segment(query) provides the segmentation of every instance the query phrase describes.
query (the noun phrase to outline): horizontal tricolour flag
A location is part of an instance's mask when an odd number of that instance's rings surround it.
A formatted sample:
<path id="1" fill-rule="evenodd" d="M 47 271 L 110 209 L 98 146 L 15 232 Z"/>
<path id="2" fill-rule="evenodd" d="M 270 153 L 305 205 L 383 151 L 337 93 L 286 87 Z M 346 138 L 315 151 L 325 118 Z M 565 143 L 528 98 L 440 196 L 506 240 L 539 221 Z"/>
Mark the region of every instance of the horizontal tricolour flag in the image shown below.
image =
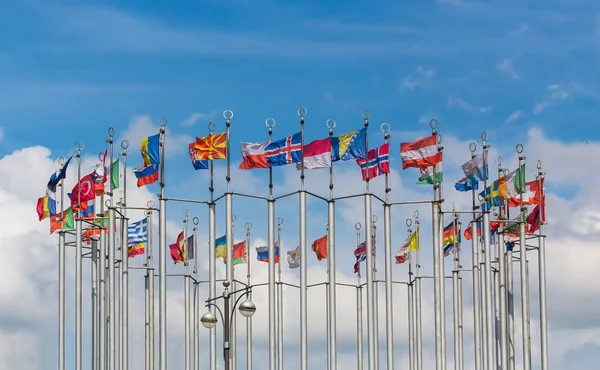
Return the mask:
<path id="1" fill-rule="evenodd" d="M 256 247 L 257 259 L 258 261 L 263 262 L 268 262 L 269 258 L 269 247 L 267 246 L 262 246 L 260 247 Z M 276 242 L 274 246 L 275 248 L 275 259 L 274 263 L 279 263 L 279 246 L 277 242 Z"/>
<path id="2" fill-rule="evenodd" d="M 438 162 L 435 166 L 431 166 L 426 168 L 420 168 L 421 176 L 417 179 L 417 184 L 429 184 L 440 183 L 443 181 L 442 162 Z M 435 170 L 435 176 L 434 173 L 434 168 Z"/>
<path id="3" fill-rule="evenodd" d="M 265 152 L 265 148 L 270 144 L 269 140 L 268 141 L 258 143 L 244 142 L 241 143 L 241 153 L 243 158 L 243 162 L 239 165 L 239 169 L 247 170 L 257 168 L 269 168 L 268 160 Z"/>
<path id="4" fill-rule="evenodd" d="M 159 177 L 160 151 L 160 134 L 155 135 L 143 138 L 140 147 L 143 162 L 141 165 L 134 169 L 134 173 L 137 179 L 137 186 L 139 187 L 151 184 L 157 181 Z"/>
<path id="5" fill-rule="evenodd" d="M 389 159 L 389 143 L 385 143 L 378 148 L 369 150 L 368 157 L 368 167 L 367 164 L 367 160 L 361 158 L 356 160 L 357 164 L 360 166 L 363 180 L 366 180 L 368 170 L 368 177 L 371 179 L 380 175 L 384 174 L 388 174 L 390 172 Z"/>
<path id="6" fill-rule="evenodd" d="M 327 168 L 331 167 L 332 161 L 332 152 L 339 151 L 339 148 L 333 147 L 339 145 L 339 141 L 326 138 L 327 139 L 316 140 L 304 146 L 304 153 L 303 164 L 299 163 L 296 164 L 296 167 L 299 171 L 303 167 L 306 169 L 310 169 Z"/>
<path id="7" fill-rule="evenodd" d="M 146 167 L 143 164 L 138 167 L 134 169 L 134 174 L 137 179 L 137 186 L 139 187 L 151 184 L 158 181 L 159 175 L 159 168 L 157 164 L 152 164 Z"/>
<path id="8" fill-rule="evenodd" d="M 402 162 L 402 168 L 404 169 L 412 167 L 419 168 L 424 168 L 435 165 L 437 163 L 442 161 L 442 152 L 439 151 L 437 145 L 437 135 L 434 135 L 412 142 L 401 143 L 400 151 Z"/>
<path id="9" fill-rule="evenodd" d="M 200 160 L 205 160 L 226 159 L 226 149 L 227 139 L 226 132 L 222 132 L 224 133 L 210 135 L 205 137 L 196 137 L 196 142 L 195 140 L 194 146 L 197 155 Z"/>
<path id="10" fill-rule="evenodd" d="M 461 240 L 461 235 L 460 237 L 461 230 L 459 229 L 457 224 L 453 221 L 443 229 L 443 234 L 444 256 L 448 256 L 453 253 L 459 244 Z"/>
<path id="11" fill-rule="evenodd" d="M 195 147 L 195 141 L 194 143 L 190 143 L 188 146 L 189 151 L 189 155 L 194 169 L 196 170 L 203 169 L 208 169 L 209 167 L 208 160 L 204 160 L 200 159 L 200 158 Z"/>
<path id="12" fill-rule="evenodd" d="M 299 132 L 282 139 L 272 142 L 265 147 L 265 154 L 268 160 L 268 166 L 278 166 L 301 162 L 302 161 L 301 142 L 303 133 Z"/>

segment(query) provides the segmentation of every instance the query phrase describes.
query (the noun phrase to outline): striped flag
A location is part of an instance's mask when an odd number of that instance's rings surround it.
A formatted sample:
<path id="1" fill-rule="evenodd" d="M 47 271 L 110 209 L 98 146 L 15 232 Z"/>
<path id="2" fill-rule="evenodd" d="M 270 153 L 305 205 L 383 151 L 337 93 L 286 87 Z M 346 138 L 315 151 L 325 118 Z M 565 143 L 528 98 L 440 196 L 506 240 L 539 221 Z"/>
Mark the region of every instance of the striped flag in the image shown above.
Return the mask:
<path id="1" fill-rule="evenodd" d="M 402 162 L 402 168 L 404 169 L 412 167 L 417 168 L 424 168 L 437 165 L 436 164 L 442 161 L 442 152 L 438 152 L 437 141 L 437 135 L 433 135 L 413 142 L 401 143 L 400 151 Z"/>
<path id="2" fill-rule="evenodd" d="M 145 249 L 145 245 L 148 241 L 147 228 L 147 219 L 145 218 L 137 222 L 132 223 L 128 225 L 128 257 L 131 258 L 137 255 L 143 254 Z"/>

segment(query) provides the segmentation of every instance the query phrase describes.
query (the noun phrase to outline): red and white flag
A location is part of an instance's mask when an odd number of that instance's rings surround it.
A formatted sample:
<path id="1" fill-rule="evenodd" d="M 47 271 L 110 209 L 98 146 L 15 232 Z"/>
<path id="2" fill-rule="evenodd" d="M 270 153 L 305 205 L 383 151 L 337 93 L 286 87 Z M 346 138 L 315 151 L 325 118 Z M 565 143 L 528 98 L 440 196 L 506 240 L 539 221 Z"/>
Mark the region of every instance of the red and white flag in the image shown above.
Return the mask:
<path id="1" fill-rule="evenodd" d="M 94 185 L 94 172 L 81 178 L 79 182 L 73 187 L 71 194 L 71 205 L 77 205 L 80 203 L 86 202 L 90 200 L 94 200 L 96 196 Z"/>
<path id="2" fill-rule="evenodd" d="M 543 189 L 543 183 L 544 179 L 542 177 L 541 181 L 541 190 L 539 186 L 538 180 L 531 181 L 526 183 L 526 191 L 522 194 L 523 198 L 523 205 L 539 205 L 544 200 Z M 508 199 L 508 207 L 520 207 L 520 195 L 517 195 Z"/>
<path id="3" fill-rule="evenodd" d="M 437 141 L 437 135 L 433 135 L 413 142 L 401 143 L 400 152 L 402 163 L 402 168 L 405 169 L 411 167 L 420 168 L 424 168 L 437 165 L 436 164 L 442 161 L 442 152 L 438 152 Z"/>
<path id="4" fill-rule="evenodd" d="M 390 173 L 389 158 L 389 143 L 385 143 L 378 148 L 369 150 L 368 155 L 368 164 L 366 159 L 356 159 L 357 165 L 358 163 L 361 168 L 363 180 L 366 180 L 368 172 L 369 180 L 377 176 Z"/>
<path id="5" fill-rule="evenodd" d="M 303 165 L 304 169 L 310 169 L 327 168 L 331 167 L 332 160 L 331 159 L 332 154 L 331 151 L 331 141 L 329 137 L 325 139 L 312 141 L 312 142 L 304 146 L 304 158 Z M 302 163 L 296 163 L 296 168 L 300 171 L 302 167 Z"/>
<path id="6" fill-rule="evenodd" d="M 268 159 L 265 153 L 265 148 L 271 143 L 268 141 L 259 143 L 241 142 L 241 151 L 243 158 L 243 162 L 239 165 L 239 169 L 245 170 L 259 168 L 269 168 Z"/>

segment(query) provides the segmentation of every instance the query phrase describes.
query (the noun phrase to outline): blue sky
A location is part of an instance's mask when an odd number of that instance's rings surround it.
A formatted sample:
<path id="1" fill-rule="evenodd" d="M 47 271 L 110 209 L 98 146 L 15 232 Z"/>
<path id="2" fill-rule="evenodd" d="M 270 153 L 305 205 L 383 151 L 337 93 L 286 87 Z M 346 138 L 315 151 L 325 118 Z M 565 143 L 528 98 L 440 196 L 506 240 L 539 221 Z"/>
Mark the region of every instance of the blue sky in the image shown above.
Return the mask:
<path id="1" fill-rule="evenodd" d="M 586 254 L 599 256 L 594 248 L 598 235 L 595 193 L 582 184 L 600 182 L 581 161 L 582 153 L 593 159 L 600 155 L 600 131 L 596 124 L 599 102 L 600 3 L 589 1 L 521 1 L 485 2 L 450 0 L 409 2 L 313 1 L 206 1 L 198 2 L 2 1 L 0 52 L 0 163 L 10 175 L 5 191 L 24 203 L 14 207 L 33 220 L 37 243 L 53 247 L 56 238 L 47 236 L 47 223 L 39 223 L 32 209 L 52 170 L 47 159 L 71 154 L 74 141 L 86 143 L 84 173 L 97 152 L 104 150 L 107 127 L 115 127 L 117 140 L 130 139 L 129 168 L 140 164 L 139 139 L 155 133 L 160 115 L 168 117 L 167 196 L 206 199 L 206 171 L 193 171 L 187 153 L 187 142 L 207 133 L 206 122 L 215 121 L 218 133 L 224 129 L 222 110 L 234 110 L 231 135 L 233 168 L 240 164 L 239 142 L 267 140 L 266 117 L 275 117 L 274 140 L 299 131 L 298 106 L 306 106 L 306 141 L 324 138 L 328 132 L 324 122 L 329 118 L 337 120 L 336 135 L 362 127 L 361 110 L 371 110 L 370 148 L 383 142 L 379 126 L 383 121 L 391 124 L 392 199 L 430 199 L 430 187 L 416 185 L 417 169 L 401 170 L 398 144 L 428 135 L 430 118 L 436 118 L 444 138 L 445 209 L 469 205 L 470 194 L 457 194 L 451 187 L 461 176 L 460 164 L 469 159 L 468 141 L 478 140 L 480 131 L 488 132 L 492 148 L 490 156 L 504 155 L 508 169 L 516 168 L 514 144 L 525 143 L 529 178 L 534 172 L 534 161 L 541 158 L 548 167 L 549 210 L 549 233 L 556 236 L 555 246 L 569 244 L 571 256 Z M 555 249 L 549 269 L 557 272 L 549 279 L 550 320 L 555 329 L 550 338 L 558 364 L 577 356 L 582 363 L 592 363 L 600 341 L 595 311 L 569 306 L 584 299 L 594 308 L 596 293 L 570 288 L 586 286 L 593 269 Z M 242 223 L 252 218 L 256 243 L 266 240 L 266 205 L 236 198 L 236 236 L 242 237 Z M 361 202 L 354 204 L 338 203 L 338 244 L 354 249 L 353 223 L 362 218 Z M 353 163 L 336 163 L 336 195 L 361 191 L 362 185 L 359 168 Z M 278 216 L 284 217 L 284 246 L 289 250 L 297 244 L 297 198 L 277 203 Z M 233 171 L 234 191 L 266 194 L 266 171 Z M 309 243 L 324 234 L 325 205 L 309 200 Z M 417 208 L 429 219 L 430 207 L 424 206 L 394 211 L 393 254 L 406 235 L 404 220 Z M 275 172 L 276 194 L 297 189 L 300 177 L 294 168 L 277 168 Z M 327 171 L 307 171 L 308 188 L 326 195 Z M 169 203 L 169 242 L 173 241 L 181 225 L 181 205 Z M 338 252 L 338 269 L 350 280 L 353 256 Z M 155 185 L 133 192 L 131 199 L 142 204 L 159 189 Z M 7 170 L 10 163 L 35 169 L 37 181 Z M 28 275 L 20 278 L 41 287 L 39 297 L 46 297 L 54 275 L 41 283 Z M 310 267 L 324 279 L 324 266 L 309 251 Z M 581 335 L 570 323 L 583 316 L 590 329 Z M 217 164 L 217 193 L 223 193 L 224 162 Z M 201 206 L 188 208 L 205 223 L 207 211 Z M 49 148 L 51 153 L 30 149 L 26 154 L 14 152 L 37 145 Z M 41 362 L 54 360 L 53 348 L 45 348 Z M 14 307 L 5 312 L 0 299 L 0 319 L 12 318 Z M 382 194 L 383 178 L 373 180 L 373 190 Z M 219 207 L 218 237 L 223 233 L 224 214 Z M 48 325 L 43 338 L 55 338 L 55 325 Z M 407 268 L 395 267 L 394 278 L 404 279 Z M 573 299 L 560 299 L 566 285 Z M 43 263 L 48 270 L 56 268 L 54 259 Z M 429 243 L 429 229 L 422 236 L 423 243 Z M 589 220 L 583 227 L 576 222 L 582 218 Z M 6 245 L 25 242 L 17 237 Z M 50 312 L 44 322 L 52 322 L 54 313 Z M 181 268 L 168 263 L 170 272 Z M 21 297 L 30 307 L 37 303 Z M 287 276 L 296 280 L 297 270 Z M 11 264 L 6 271 L 19 271 Z M 355 348 L 348 344 L 340 352 Z M 565 281 L 553 276 L 570 276 Z M 489 171 L 495 179 L 495 165 Z M 35 162 L 26 155 L 37 155 Z"/>

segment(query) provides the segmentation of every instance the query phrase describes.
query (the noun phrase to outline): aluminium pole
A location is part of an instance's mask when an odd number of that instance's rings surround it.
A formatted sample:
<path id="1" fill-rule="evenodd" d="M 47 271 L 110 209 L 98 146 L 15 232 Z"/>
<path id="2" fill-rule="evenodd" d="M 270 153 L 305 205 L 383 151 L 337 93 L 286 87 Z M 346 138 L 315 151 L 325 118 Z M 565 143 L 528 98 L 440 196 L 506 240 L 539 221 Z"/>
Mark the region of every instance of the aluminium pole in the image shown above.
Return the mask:
<path id="1" fill-rule="evenodd" d="M 387 370 L 394 370 L 394 352 L 393 329 L 393 307 L 392 284 L 392 273 L 391 226 L 391 206 L 389 202 L 389 193 L 391 190 L 389 186 L 389 177 L 387 173 L 385 175 L 385 192 L 384 215 L 384 243 L 385 271 L 386 323 L 386 342 Z M 390 123 L 382 123 L 381 128 L 384 135 L 384 143 L 388 143 L 388 139 L 392 136 L 389 133 L 391 129 Z M 409 317 L 412 310 L 409 309 Z M 409 296 L 409 306 L 411 301 Z"/>
<path id="2" fill-rule="evenodd" d="M 412 268 L 412 259 L 409 254 L 409 261 L 408 282 L 407 286 L 408 296 L 408 320 L 409 342 L 409 370 L 415 370 L 416 361 L 415 350 L 416 328 L 415 300 L 414 283 Z M 412 231 L 409 227 L 412 225 L 412 221 L 410 218 L 406 220 L 407 232 L 410 238 Z"/>
<path id="3" fill-rule="evenodd" d="M 99 289 L 99 370 L 107 370 L 108 351 L 107 344 L 108 330 L 107 309 L 108 301 L 107 250 L 106 228 L 102 227 L 100 229 L 99 267 L 98 271 Z M 100 198 L 100 214 L 103 218 L 105 214 L 105 207 L 104 194 Z M 104 224 L 104 220 L 102 220 L 102 224 Z"/>
<path id="4" fill-rule="evenodd" d="M 167 286 L 167 276 L 166 272 L 167 260 L 167 244 L 166 215 L 167 211 L 166 207 L 164 165 L 166 137 L 166 132 L 165 127 L 167 123 L 166 118 L 162 117 L 160 121 L 161 123 L 160 131 L 161 137 L 160 143 L 161 149 L 160 171 L 159 220 L 159 313 L 159 370 L 167 370 Z"/>
<path id="5" fill-rule="evenodd" d="M 128 262 L 129 257 L 128 244 L 128 220 L 126 216 L 127 198 L 127 149 L 129 145 L 129 141 L 125 140 L 120 143 L 123 150 L 121 154 L 123 158 L 123 167 L 125 170 L 123 174 L 123 182 L 122 215 L 123 219 L 122 224 L 121 251 L 122 266 L 121 277 L 121 297 L 122 313 L 121 321 L 122 335 L 121 340 L 122 356 L 121 361 L 122 365 L 120 370 L 128 370 L 129 360 L 129 335 L 128 331 L 129 327 L 129 285 Z M 113 192 L 112 185 L 112 160 L 110 166 L 110 174 L 111 188 Z"/>
<path id="6" fill-rule="evenodd" d="M 420 273 L 420 231 L 420 222 L 418 218 L 418 211 L 415 211 L 414 215 L 415 221 L 415 225 L 417 236 L 417 250 L 415 254 L 416 259 L 415 262 L 415 304 L 416 336 L 416 343 L 415 347 L 416 353 L 416 366 L 417 370 L 423 370 L 423 350 L 422 331 L 423 327 L 422 322 L 422 314 L 421 310 L 422 306 L 422 279 Z"/>
<path id="7" fill-rule="evenodd" d="M 65 355 L 65 333 L 66 329 L 65 314 L 65 291 L 66 293 L 65 280 L 66 273 L 65 266 L 66 259 L 65 236 L 65 232 L 61 229 L 59 232 L 59 247 L 58 256 L 59 254 L 58 262 L 59 300 L 58 309 L 59 313 L 58 332 L 58 370 L 66 370 Z M 61 211 L 60 216 L 64 224 L 65 211 L 64 208 L 64 180 L 61 180 L 60 184 L 61 190 Z M 58 163 L 64 166 L 64 160 L 61 156 Z"/>
<path id="8" fill-rule="evenodd" d="M 191 341 L 190 332 L 190 282 L 191 278 L 189 272 L 189 246 L 187 246 L 189 218 L 187 208 L 184 212 L 184 241 L 185 250 L 184 261 L 185 268 L 184 281 L 184 357 L 184 370 L 190 370 L 190 339 Z"/>
<path id="9" fill-rule="evenodd" d="M 208 263 L 209 267 L 209 298 L 216 298 L 216 263 L 215 259 L 216 227 L 216 205 L 214 199 L 214 161 L 210 160 L 209 163 L 210 184 L 209 185 L 210 198 L 209 209 L 209 249 L 208 253 L 209 259 Z M 209 344 L 210 370 L 216 370 L 216 329 L 211 329 L 209 332 Z M 215 128 L 215 124 L 211 122 L 208 125 L 209 132 L 213 132 Z M 214 305 L 209 305 L 208 309 L 213 315 L 216 314 Z"/>
<path id="10" fill-rule="evenodd" d="M 357 314 L 357 370 L 363 370 L 363 329 L 362 298 L 362 290 L 360 268 L 360 262 L 357 261 L 358 263 L 356 294 Z M 360 241 L 360 235 L 361 223 L 356 221 L 355 226 L 357 233 L 357 246 L 361 244 Z"/>
<path id="11" fill-rule="evenodd" d="M 483 241 L 482 252 L 484 256 L 484 282 L 483 286 L 484 298 L 484 310 L 485 320 L 483 320 L 484 327 L 485 341 L 484 347 L 486 370 L 493 370 L 494 366 L 494 349 L 493 326 L 494 309 L 492 302 L 492 288 L 491 265 L 490 230 L 489 210 L 487 206 L 485 210 L 482 209 L 483 220 L 482 224 L 483 230 Z M 490 147 L 487 143 L 487 134 L 482 132 L 481 137 L 483 144 L 483 156 L 484 168 L 487 168 L 487 151 Z M 487 189 L 487 178 L 484 176 L 484 188 Z"/>
<path id="12" fill-rule="evenodd" d="M 499 340 L 499 349 L 498 358 L 499 356 L 498 364 L 501 370 L 508 369 L 508 351 L 507 318 L 507 307 L 506 276 L 506 257 L 504 239 L 504 225 L 502 222 L 499 226 L 498 238 L 497 257 L 498 255 L 497 288 L 496 286 L 497 294 L 496 298 L 498 302 L 496 304 L 499 308 L 499 326 L 496 335 Z M 502 161 L 499 157 L 498 164 L 498 175 L 500 178 L 502 171 L 501 167 Z M 500 212 L 501 220 L 503 217 L 502 206 L 500 206 Z"/>
<path id="13" fill-rule="evenodd" d="M 276 307 L 277 327 L 277 366 L 279 370 L 283 370 L 284 366 L 283 343 L 284 343 L 283 334 L 283 288 L 281 276 L 281 261 L 278 266 L 278 282 L 276 286 L 277 290 L 276 294 L 277 294 L 276 300 L 278 303 Z M 283 222 L 283 218 L 277 217 L 277 243 L 279 249 L 280 247 L 281 233 L 281 229 Z"/>
<path id="14" fill-rule="evenodd" d="M 200 356 L 199 352 L 200 348 L 200 336 L 199 334 L 200 316 L 199 312 L 200 308 L 199 281 L 198 266 L 198 256 L 197 241 L 198 237 L 197 233 L 199 221 L 199 217 L 194 217 L 192 221 L 194 225 L 193 230 L 193 244 L 192 246 L 194 262 L 194 268 L 193 272 L 194 276 L 193 315 L 193 370 L 200 370 Z"/>
<path id="15" fill-rule="evenodd" d="M 538 266 L 539 288 L 540 331 L 541 365 L 541 370 L 548 370 L 548 343 L 547 320 L 546 276 L 546 247 L 545 243 L 546 237 L 544 233 L 542 233 L 542 227 L 545 223 L 544 210 L 545 204 L 543 184 L 543 177 L 545 174 L 542 170 L 542 162 L 538 160 L 537 165 L 538 172 L 536 178 L 538 186 L 538 192 L 541 196 L 538 200 L 538 208 L 539 206 L 538 217 L 540 227 L 538 231 Z"/>
<path id="16" fill-rule="evenodd" d="M 268 316 L 273 318 L 276 314 L 276 300 L 275 277 L 275 200 L 273 197 L 273 171 L 272 166 L 269 166 L 269 187 L 268 210 Z M 268 320 L 269 346 L 269 370 L 275 370 L 276 364 L 276 326 L 274 320 Z M 269 142 L 272 142 L 272 128 L 276 125 L 276 121 L 272 118 L 267 118 L 265 123 L 269 130 Z M 306 257 L 301 254 L 301 259 Z"/>
<path id="17" fill-rule="evenodd" d="M 76 229 L 76 276 L 75 280 L 76 300 L 75 324 L 76 328 L 75 343 L 76 350 L 75 367 L 76 370 L 82 370 L 82 282 L 82 230 L 81 207 L 81 152 L 84 144 L 80 143 L 76 156 L 78 160 L 77 179 L 78 177 L 77 212 L 77 218 L 75 219 Z"/>
<path id="18" fill-rule="evenodd" d="M 116 255 L 115 210 L 115 204 L 112 192 L 112 183 L 109 183 L 107 194 L 109 198 L 107 206 L 108 206 L 108 263 L 109 285 L 109 328 L 108 332 L 109 352 L 109 370 L 117 369 L 117 309 L 116 305 L 117 295 L 116 272 L 116 266 L 117 260 Z M 114 129 L 109 128 L 109 138 L 107 142 L 109 145 L 109 163 L 113 162 L 113 145 Z"/>
<path id="19" fill-rule="evenodd" d="M 460 258 L 459 253 L 458 236 L 456 232 L 458 229 L 458 224 L 457 220 L 458 214 L 454 213 L 452 222 L 453 238 L 452 243 L 454 244 L 453 255 L 453 267 L 452 276 L 453 292 L 452 296 L 453 302 L 453 333 L 454 341 L 453 345 L 454 349 L 454 370 L 461 370 L 460 355 L 461 348 L 460 347 L 460 307 L 459 309 L 460 302 L 459 279 L 460 278 L 459 271 L 460 266 L 459 259 Z"/>
<path id="20" fill-rule="evenodd" d="M 307 335 L 307 321 L 308 317 L 307 302 L 307 252 L 306 229 L 306 193 L 304 179 L 304 167 L 302 164 L 301 168 L 299 200 L 299 209 L 300 207 L 299 222 L 300 260 L 300 330 L 301 344 L 300 353 L 301 357 L 300 366 L 301 370 L 308 370 Z M 300 107 L 297 112 L 300 118 L 301 134 L 301 162 L 303 165 L 304 155 L 304 118 L 307 113 L 306 108 Z"/>
<path id="21" fill-rule="evenodd" d="M 336 305 L 337 301 L 336 296 L 337 287 L 335 241 L 335 205 L 333 189 L 334 189 L 333 176 L 333 153 L 330 151 L 329 185 L 330 193 L 328 202 L 328 229 L 329 231 L 327 253 L 328 251 L 328 262 L 329 298 L 328 302 L 329 342 L 330 347 L 329 366 L 330 370 L 337 370 L 337 309 Z M 329 134 L 330 140 L 333 136 L 333 130 L 337 124 L 334 120 L 330 119 L 325 122 L 329 130 Z"/>
<path id="22" fill-rule="evenodd" d="M 246 366 L 247 370 L 252 370 L 252 317 L 246 317 Z M 250 231 L 252 228 L 252 222 L 245 222 L 246 236 L 246 246 L 245 250 L 247 266 L 247 287 L 250 288 L 251 286 L 251 263 L 248 251 L 250 247 Z M 247 297 L 248 301 L 252 299 L 252 293 L 250 290 Z"/>
<path id="23" fill-rule="evenodd" d="M 98 318 L 98 280 L 97 282 L 98 274 L 98 241 L 92 238 L 91 245 L 91 267 L 90 271 L 91 275 L 91 322 L 92 320 L 91 329 L 91 337 L 92 341 L 91 346 L 91 361 L 92 363 L 91 370 L 98 370 Z"/>

